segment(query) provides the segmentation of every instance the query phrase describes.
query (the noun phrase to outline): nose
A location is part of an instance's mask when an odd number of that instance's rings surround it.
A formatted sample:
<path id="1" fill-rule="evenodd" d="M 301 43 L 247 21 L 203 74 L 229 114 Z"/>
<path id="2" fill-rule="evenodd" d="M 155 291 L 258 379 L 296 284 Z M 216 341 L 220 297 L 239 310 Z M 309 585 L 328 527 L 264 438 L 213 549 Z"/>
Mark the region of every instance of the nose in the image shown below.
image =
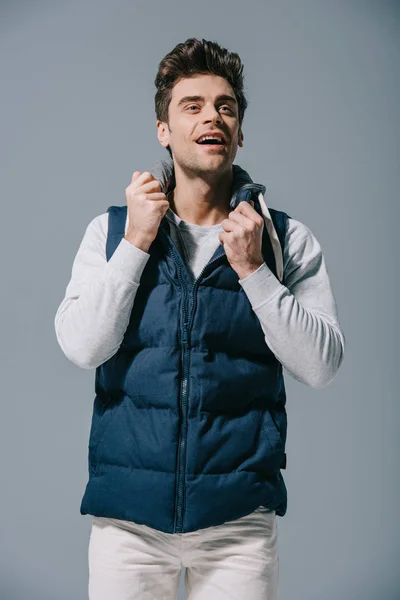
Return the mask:
<path id="1" fill-rule="evenodd" d="M 222 123 L 222 119 L 220 114 L 218 110 L 214 107 L 206 107 L 204 110 L 204 115 L 203 122 L 211 122 Z"/>

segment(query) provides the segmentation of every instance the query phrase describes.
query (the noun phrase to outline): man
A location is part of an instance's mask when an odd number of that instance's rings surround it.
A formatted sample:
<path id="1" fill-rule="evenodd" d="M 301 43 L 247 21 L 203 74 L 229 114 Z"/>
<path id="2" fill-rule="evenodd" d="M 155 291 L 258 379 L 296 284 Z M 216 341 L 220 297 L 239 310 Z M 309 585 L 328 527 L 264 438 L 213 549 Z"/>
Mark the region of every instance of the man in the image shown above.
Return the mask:
<path id="1" fill-rule="evenodd" d="M 181 566 L 185 565 L 187 599 L 243 598 L 276 600 L 279 568 L 276 517 L 287 513 L 287 493 L 281 470 L 286 468 L 286 419 L 283 365 L 294 378 L 316 389 L 330 384 L 342 361 L 345 342 L 320 245 L 309 228 L 280 210 L 268 209 L 264 197 L 265 185 L 254 183 L 246 171 L 233 163 L 238 148 L 244 145 L 242 125 L 245 108 L 241 59 L 212 42 L 190 39 L 174 48 L 161 62 L 155 82 L 158 140 L 170 153 L 171 161 L 160 161 L 149 171 L 135 171 L 126 192 L 127 206 L 112 206 L 89 224 L 74 262 L 71 279 L 54 320 L 58 341 L 67 357 L 82 368 L 96 368 L 94 409 L 89 444 L 89 479 L 81 505 L 81 513 L 93 515 L 89 552 L 89 595 L 91 600 L 166 599 L 176 599 Z"/>

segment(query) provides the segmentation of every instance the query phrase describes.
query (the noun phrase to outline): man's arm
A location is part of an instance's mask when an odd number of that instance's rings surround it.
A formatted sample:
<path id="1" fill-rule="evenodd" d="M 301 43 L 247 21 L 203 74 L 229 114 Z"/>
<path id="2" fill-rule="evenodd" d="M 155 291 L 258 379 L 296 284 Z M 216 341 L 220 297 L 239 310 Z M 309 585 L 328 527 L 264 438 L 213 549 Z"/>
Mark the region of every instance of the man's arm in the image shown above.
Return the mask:
<path id="1" fill-rule="evenodd" d="M 119 348 L 128 325 L 134 300 L 140 283 L 140 279 L 150 254 L 140 249 L 124 237 L 107 263 L 105 252 L 108 224 L 108 212 L 94 218 L 88 225 L 73 264 L 71 278 L 65 293 L 65 297 L 58 308 L 54 321 L 57 340 L 66 357 L 80 367 L 87 369 L 95 368 L 113 356 Z"/>
<path id="2" fill-rule="evenodd" d="M 254 272 L 239 281 L 250 301 L 253 309 L 259 320 L 265 336 L 265 340 L 277 358 L 295 379 L 314 388 L 321 388 L 326 386 L 332 381 L 343 359 L 345 340 L 338 318 L 336 305 L 320 244 L 308 227 L 299 221 L 289 218 L 285 241 L 284 252 L 284 285 L 276 278 L 265 262 Z"/>

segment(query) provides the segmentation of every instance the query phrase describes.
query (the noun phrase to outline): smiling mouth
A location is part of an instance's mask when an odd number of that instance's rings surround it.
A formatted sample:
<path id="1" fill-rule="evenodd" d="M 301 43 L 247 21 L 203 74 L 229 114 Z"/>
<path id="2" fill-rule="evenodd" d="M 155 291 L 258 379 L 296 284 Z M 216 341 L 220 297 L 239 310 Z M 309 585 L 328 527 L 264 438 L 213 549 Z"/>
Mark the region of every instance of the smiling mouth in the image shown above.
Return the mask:
<path id="1" fill-rule="evenodd" d="M 208 142 L 210 143 L 200 143 L 196 142 L 196 144 L 209 150 L 211 149 L 215 150 L 219 150 L 225 148 L 226 144 L 224 143 Z"/>
<path id="2" fill-rule="evenodd" d="M 224 149 L 224 145 L 220 144 L 221 145 L 204 145 L 205 150 L 210 151 L 210 150 L 215 151 L 219 151 L 223 149 Z"/>

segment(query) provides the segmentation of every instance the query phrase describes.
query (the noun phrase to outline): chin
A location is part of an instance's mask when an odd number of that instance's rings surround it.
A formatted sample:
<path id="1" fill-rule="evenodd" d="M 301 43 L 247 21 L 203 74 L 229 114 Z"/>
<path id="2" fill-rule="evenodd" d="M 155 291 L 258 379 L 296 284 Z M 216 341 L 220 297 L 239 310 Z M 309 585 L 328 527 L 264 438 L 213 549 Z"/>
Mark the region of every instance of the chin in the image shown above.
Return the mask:
<path id="1" fill-rule="evenodd" d="M 174 155 L 174 161 L 184 170 L 190 171 L 195 174 L 208 173 L 210 174 L 228 170 L 231 168 L 233 162 L 230 155 L 224 154 L 215 154 L 215 156 L 199 156 L 198 152 L 192 153 L 188 152 L 178 156 Z"/>

